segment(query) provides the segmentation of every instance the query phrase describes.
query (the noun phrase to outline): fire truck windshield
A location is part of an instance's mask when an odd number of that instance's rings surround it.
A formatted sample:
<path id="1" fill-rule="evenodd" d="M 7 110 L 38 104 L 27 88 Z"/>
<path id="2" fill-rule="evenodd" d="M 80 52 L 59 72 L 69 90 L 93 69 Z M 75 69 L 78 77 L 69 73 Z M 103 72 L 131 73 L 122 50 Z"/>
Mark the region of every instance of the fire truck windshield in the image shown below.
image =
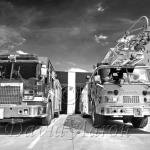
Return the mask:
<path id="1" fill-rule="evenodd" d="M 134 69 L 132 73 L 129 73 L 129 76 L 130 82 L 150 82 L 149 78 L 148 77 L 148 70 L 147 69 L 139 68 L 138 69 Z"/>
<path id="2" fill-rule="evenodd" d="M 149 79 L 150 71 L 150 70 L 149 70 L 145 68 L 128 68 L 124 67 L 126 68 L 102 68 L 98 70 L 98 73 L 100 76 L 102 83 L 105 82 L 110 82 L 117 83 L 117 84 L 121 82 L 122 81 L 127 83 L 131 82 L 129 83 L 143 83 L 150 82 L 150 77 Z"/>
<path id="3" fill-rule="evenodd" d="M 9 63 L 0 63 L 0 79 L 10 79 L 10 76 L 12 76 L 12 79 L 19 79 L 19 77 L 22 77 L 23 79 L 36 78 L 37 70 L 37 63 L 14 63 L 13 67 L 12 68 L 12 64 L 11 62 Z"/>

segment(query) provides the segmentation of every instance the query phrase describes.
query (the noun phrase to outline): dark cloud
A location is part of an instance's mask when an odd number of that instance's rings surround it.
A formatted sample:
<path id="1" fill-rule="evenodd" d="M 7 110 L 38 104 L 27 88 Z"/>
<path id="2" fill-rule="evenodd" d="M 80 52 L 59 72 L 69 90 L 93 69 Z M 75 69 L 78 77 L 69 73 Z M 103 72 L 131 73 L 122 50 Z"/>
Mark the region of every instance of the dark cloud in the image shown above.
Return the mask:
<path id="1" fill-rule="evenodd" d="M 6 47 L 14 45 L 17 46 L 23 43 L 25 40 L 20 34 L 20 33 L 16 31 L 12 28 L 11 28 L 4 26 L 0 26 L 0 48 L 8 48 Z"/>
<path id="2" fill-rule="evenodd" d="M 83 0 L 0 0 L 0 27 L 4 27 L 13 30 L 18 33 L 21 37 L 27 39 L 22 48 L 30 52 L 45 56 L 50 55 L 53 62 L 59 70 L 65 70 L 71 67 L 71 64 L 76 67 L 90 70 L 91 66 L 102 59 L 107 52 L 109 47 L 115 45 L 114 41 L 116 41 L 125 30 L 137 19 L 141 16 L 145 15 L 149 16 L 150 12 L 149 6 L 150 2 L 149 0 Z M 95 35 L 101 35 L 109 37 L 104 40 L 99 44 L 95 41 Z"/>

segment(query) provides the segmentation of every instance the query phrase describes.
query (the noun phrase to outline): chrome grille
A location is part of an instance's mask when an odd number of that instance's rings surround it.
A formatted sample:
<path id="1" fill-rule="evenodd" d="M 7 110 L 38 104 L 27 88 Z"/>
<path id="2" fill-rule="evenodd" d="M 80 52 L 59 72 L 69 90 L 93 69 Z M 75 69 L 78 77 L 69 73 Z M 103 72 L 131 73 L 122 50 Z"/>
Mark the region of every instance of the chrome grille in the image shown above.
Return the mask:
<path id="1" fill-rule="evenodd" d="M 139 96 L 123 96 L 123 103 L 139 103 Z"/>
<path id="2" fill-rule="evenodd" d="M 0 104 L 20 104 L 21 102 L 21 97 L 22 99 L 21 94 L 20 90 L 21 92 L 20 86 L 0 86 Z"/>

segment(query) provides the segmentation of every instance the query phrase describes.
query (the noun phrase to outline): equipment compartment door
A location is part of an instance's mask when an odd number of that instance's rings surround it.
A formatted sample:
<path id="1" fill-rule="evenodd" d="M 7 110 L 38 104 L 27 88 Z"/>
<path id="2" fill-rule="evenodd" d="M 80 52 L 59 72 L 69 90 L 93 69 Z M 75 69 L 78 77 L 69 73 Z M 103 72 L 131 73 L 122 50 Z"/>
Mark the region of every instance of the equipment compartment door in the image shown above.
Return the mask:
<path id="1" fill-rule="evenodd" d="M 0 119 L 3 119 L 4 117 L 4 109 L 2 108 L 0 108 Z"/>
<path id="2" fill-rule="evenodd" d="M 143 117 L 143 108 L 139 107 L 134 107 L 133 112 L 134 113 L 134 117 Z"/>

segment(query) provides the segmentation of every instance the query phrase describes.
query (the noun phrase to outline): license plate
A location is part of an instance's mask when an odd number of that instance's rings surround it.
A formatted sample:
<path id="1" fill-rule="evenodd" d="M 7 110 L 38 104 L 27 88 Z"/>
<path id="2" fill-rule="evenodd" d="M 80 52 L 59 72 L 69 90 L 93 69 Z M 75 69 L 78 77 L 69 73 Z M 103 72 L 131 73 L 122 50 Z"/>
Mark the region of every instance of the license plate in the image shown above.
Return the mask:
<path id="1" fill-rule="evenodd" d="M 143 109 L 141 108 L 134 108 L 134 117 L 143 117 Z"/>
<path id="2" fill-rule="evenodd" d="M 4 109 L 0 109 L 0 119 L 3 119 L 4 117 Z"/>

